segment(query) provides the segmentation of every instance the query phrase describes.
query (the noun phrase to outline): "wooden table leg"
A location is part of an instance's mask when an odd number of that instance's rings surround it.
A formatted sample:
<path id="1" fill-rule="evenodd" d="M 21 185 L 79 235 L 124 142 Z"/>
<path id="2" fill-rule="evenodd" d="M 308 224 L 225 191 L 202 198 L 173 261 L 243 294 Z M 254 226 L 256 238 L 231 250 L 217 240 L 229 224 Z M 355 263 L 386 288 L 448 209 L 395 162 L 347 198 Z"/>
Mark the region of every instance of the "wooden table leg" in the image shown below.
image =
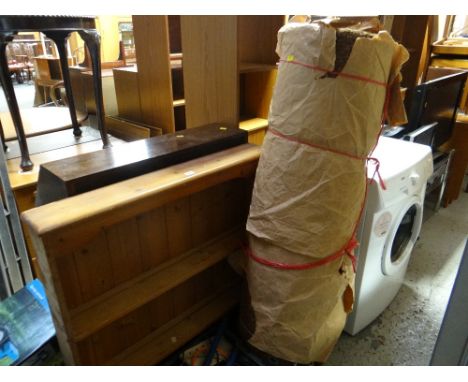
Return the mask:
<path id="1" fill-rule="evenodd" d="M 76 109 L 74 101 L 70 77 L 69 70 L 68 61 L 67 42 L 70 32 L 68 31 L 43 31 L 44 34 L 55 42 L 59 55 L 62 72 L 62 75 L 68 100 L 68 104 L 73 128 L 73 134 L 76 136 L 81 136 L 82 132 L 78 123 L 76 113 Z"/>
<path id="2" fill-rule="evenodd" d="M 21 161 L 20 166 L 23 171 L 27 171 L 32 170 L 33 164 L 30 159 L 27 143 L 22 122 L 18 104 L 15 96 L 14 89 L 9 72 L 6 54 L 6 47 L 9 41 L 13 39 L 14 34 L 0 34 L 0 78 L 4 93 L 15 128 L 21 154 Z"/>
<path id="3" fill-rule="evenodd" d="M 102 87 L 101 76 L 100 46 L 100 36 L 96 30 L 80 30 L 79 34 L 84 41 L 90 53 L 93 73 L 93 84 L 96 106 L 98 126 L 103 144 L 104 149 L 111 146 L 106 130 L 104 118 L 104 111 Z"/>

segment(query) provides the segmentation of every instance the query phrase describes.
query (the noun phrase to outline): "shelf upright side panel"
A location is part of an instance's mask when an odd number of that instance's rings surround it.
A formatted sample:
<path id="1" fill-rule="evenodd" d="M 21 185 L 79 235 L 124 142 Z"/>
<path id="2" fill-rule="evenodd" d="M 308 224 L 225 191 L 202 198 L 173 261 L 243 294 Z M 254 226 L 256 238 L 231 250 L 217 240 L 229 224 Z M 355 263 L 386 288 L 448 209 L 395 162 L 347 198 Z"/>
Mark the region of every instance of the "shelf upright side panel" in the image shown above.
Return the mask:
<path id="1" fill-rule="evenodd" d="M 168 21 L 167 16 L 154 15 L 150 16 L 132 16 L 138 69 L 137 73 L 139 90 L 142 122 L 163 129 L 164 133 L 171 133 L 175 131 L 171 72 L 169 54 L 169 44 Z"/>
<path id="2" fill-rule="evenodd" d="M 231 126 L 238 126 L 238 92 L 237 21 L 237 16 L 181 16 L 181 27 L 184 73 L 184 89 L 186 104 L 186 121 L 187 129 L 211 123 L 221 123 Z"/>

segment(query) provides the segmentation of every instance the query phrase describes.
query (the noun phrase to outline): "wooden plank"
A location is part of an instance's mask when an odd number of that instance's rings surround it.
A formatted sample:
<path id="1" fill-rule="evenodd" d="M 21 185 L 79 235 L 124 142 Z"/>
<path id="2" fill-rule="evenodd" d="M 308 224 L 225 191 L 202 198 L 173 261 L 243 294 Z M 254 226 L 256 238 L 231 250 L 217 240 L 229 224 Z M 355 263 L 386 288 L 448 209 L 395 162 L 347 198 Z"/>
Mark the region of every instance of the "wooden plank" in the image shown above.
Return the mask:
<path id="1" fill-rule="evenodd" d="M 268 126 L 268 120 L 263 118 L 250 118 L 252 119 L 247 119 L 240 122 L 239 128 L 248 131 L 248 139 L 250 144 L 262 145 L 263 141 L 265 137 Z"/>
<path id="2" fill-rule="evenodd" d="M 166 133 L 171 133 L 175 131 L 171 72 L 169 56 L 170 52 L 169 46 L 168 25 L 168 20 L 167 16 L 132 16 L 133 30 L 138 68 L 137 76 L 140 95 L 141 114 L 142 122 L 159 127 Z"/>
<path id="3" fill-rule="evenodd" d="M 80 282 L 74 256 L 64 256 L 57 259 L 57 269 L 60 276 L 66 303 L 68 309 L 72 309 L 78 306 L 83 303 L 83 299 L 80 287 L 79 288 Z"/>
<path id="4" fill-rule="evenodd" d="M 94 365 L 101 365 L 114 356 L 120 353 L 125 349 L 135 344 L 147 335 L 151 333 L 151 323 L 148 308 L 144 306 L 128 314 L 92 336 L 92 341 L 96 357 Z"/>
<path id="5" fill-rule="evenodd" d="M 204 191 L 196 193 L 190 196 L 190 205 L 191 227 L 191 238 L 194 246 L 201 245 L 212 237 L 213 225 L 214 224 L 208 223 L 208 217 L 210 213 L 210 194 L 209 190 L 204 190 Z"/>
<path id="6" fill-rule="evenodd" d="M 102 232 L 84 247 L 74 253 L 76 267 L 78 275 L 79 283 L 73 287 L 80 288 L 83 301 L 88 301 L 111 289 L 114 285 L 111 263 L 111 257 L 108 250 L 105 234 L 106 233 Z"/>
<path id="7" fill-rule="evenodd" d="M 134 122 L 121 118 L 113 116 L 105 115 L 106 127 L 108 132 L 119 138 L 127 141 L 131 141 L 140 139 L 149 138 L 151 135 L 150 131 L 154 128 L 157 132 L 157 136 L 162 134 L 162 130 L 158 128 L 152 127 L 147 126 L 149 125 L 138 124 Z"/>
<path id="8" fill-rule="evenodd" d="M 264 118 L 250 118 L 248 119 L 240 121 L 239 128 L 249 132 L 249 134 L 259 130 L 265 130 L 268 126 L 268 120 Z"/>
<path id="9" fill-rule="evenodd" d="M 249 135 L 249 143 L 261 146 L 263 143 L 266 133 L 266 129 L 264 130 L 259 130 L 255 131 L 250 134 Z"/>
<path id="10" fill-rule="evenodd" d="M 127 68 L 117 68 L 113 70 L 114 76 L 114 84 L 115 88 L 118 113 L 119 116 L 128 120 L 138 122 L 143 122 L 140 99 L 140 93 L 138 81 L 138 75 L 136 69 L 132 70 L 128 70 Z"/>
<path id="11" fill-rule="evenodd" d="M 188 129 L 210 123 L 218 122 L 230 126 L 238 126 L 238 74 L 237 51 L 237 16 L 181 16 L 181 29 L 184 60 L 184 89 L 186 104 L 186 124 Z"/>
<path id="12" fill-rule="evenodd" d="M 401 71 L 402 75 L 402 81 L 401 86 L 412 89 L 417 83 L 418 68 L 420 62 L 427 25 L 429 19 L 429 15 L 396 15 L 394 17 L 391 34 L 395 40 L 404 45 L 410 54 L 410 58 L 403 66 Z"/>
<path id="13" fill-rule="evenodd" d="M 133 142 L 80 156 L 47 163 L 41 166 L 39 174 L 36 203 L 40 205 L 85 192 L 130 178 L 218 151 L 247 142 L 247 135 L 241 130 L 213 124 L 199 127 L 183 133 L 174 133 Z"/>
<path id="14" fill-rule="evenodd" d="M 140 255 L 141 251 L 140 247 L 138 227 L 136 219 L 132 218 L 105 229 L 106 239 L 111 261 L 109 265 L 112 269 L 113 279 L 116 286 L 136 276 L 141 273 L 143 269 L 142 260 Z"/>
<path id="15" fill-rule="evenodd" d="M 188 280 L 184 283 L 175 287 L 173 290 L 174 308 L 174 313 L 175 317 L 181 316 L 187 311 L 195 304 L 197 303 L 196 298 L 197 297 L 196 290 L 196 282 L 197 276 Z"/>
<path id="16" fill-rule="evenodd" d="M 186 196 L 227 180 L 254 174 L 260 153 L 260 148 L 256 146 L 245 144 L 213 154 L 131 179 L 27 211 L 22 214 L 23 219 L 35 234 L 48 237 L 48 256 L 58 256 L 67 246 L 76 247 L 81 240 L 87 241 L 90 235 L 94 236 L 103 226 L 107 226 L 161 206 L 168 202 Z"/>
<path id="17" fill-rule="evenodd" d="M 107 362 L 107 365 L 155 365 L 182 346 L 217 320 L 237 303 L 239 294 L 237 288 L 231 288 L 209 297 L 204 300 L 185 313 L 145 338 L 141 341 Z"/>
<path id="18" fill-rule="evenodd" d="M 241 121 L 239 125 L 239 128 L 248 132 L 249 134 L 260 130 L 260 131 L 265 130 L 268 126 L 268 119 L 262 118 L 249 118 Z"/>
<path id="19" fill-rule="evenodd" d="M 94 345 L 92 341 L 92 337 L 87 339 L 77 344 L 77 349 L 79 356 L 82 365 L 95 365 L 97 364 Z"/>
<path id="20" fill-rule="evenodd" d="M 77 355 L 77 350 L 76 345 L 68 341 L 68 331 L 64 328 L 69 326 L 69 321 L 70 317 L 68 309 L 66 309 L 66 301 L 64 291 L 59 275 L 56 261 L 47 259 L 45 247 L 47 246 L 47 240 L 46 242 L 34 234 L 32 234 L 31 238 L 38 255 L 37 259 L 43 276 L 43 282 L 46 290 L 48 302 L 50 307 L 58 341 L 64 360 L 68 365 L 73 365 L 81 360 Z"/>
<path id="21" fill-rule="evenodd" d="M 248 73 L 257 72 L 270 71 L 276 69 L 276 65 L 266 64 L 251 63 L 245 62 L 241 62 L 239 65 L 239 73 Z"/>
<path id="22" fill-rule="evenodd" d="M 247 62 L 261 64 L 275 65 L 278 60 L 278 57 L 275 52 L 277 41 L 277 33 L 284 23 L 284 16 L 278 15 L 243 15 L 238 17 L 238 25 L 239 41 L 238 45 L 240 62 Z"/>
<path id="23" fill-rule="evenodd" d="M 242 230 L 235 229 L 211 241 L 202 247 L 196 248 L 179 257 L 137 277 L 127 283 L 122 284 L 107 293 L 101 295 L 89 303 L 77 309 L 72 312 L 72 336 L 75 341 L 83 340 L 91 334 L 169 291 L 197 274 L 222 260 L 239 246 L 242 238 Z"/>
<path id="24" fill-rule="evenodd" d="M 148 307 L 151 320 L 152 329 L 155 330 L 166 324 L 174 318 L 175 318 L 174 307 L 174 294 L 172 289 L 157 298 L 148 303 Z"/>
<path id="25" fill-rule="evenodd" d="M 138 216 L 137 220 L 143 270 L 145 271 L 154 268 L 169 258 L 169 248 L 167 230 L 165 208 L 161 207 Z"/>
<path id="26" fill-rule="evenodd" d="M 190 203 L 188 198 L 182 198 L 166 205 L 165 210 L 166 221 L 169 251 L 169 257 L 175 257 L 185 252 L 192 247 L 191 226 Z"/>

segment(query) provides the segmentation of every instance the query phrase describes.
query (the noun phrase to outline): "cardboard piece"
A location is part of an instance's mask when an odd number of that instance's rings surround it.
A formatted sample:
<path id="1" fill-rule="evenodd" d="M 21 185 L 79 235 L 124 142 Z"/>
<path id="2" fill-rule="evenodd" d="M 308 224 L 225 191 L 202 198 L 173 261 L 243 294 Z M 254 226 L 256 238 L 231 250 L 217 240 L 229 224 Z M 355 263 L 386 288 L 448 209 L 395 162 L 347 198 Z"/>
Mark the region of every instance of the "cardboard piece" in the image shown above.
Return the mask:
<path id="1" fill-rule="evenodd" d="M 394 90 L 399 86 L 401 65 L 408 59 L 408 52 L 385 32 L 362 37 L 356 32 L 345 31 L 352 39 L 352 49 L 348 49 L 349 56 L 339 74 L 335 73 L 336 52 L 338 48 L 337 35 L 342 31 L 321 22 L 309 23 L 289 23 L 279 31 L 277 50 L 281 62 L 269 113 L 269 129 L 262 147 L 262 152 L 257 171 L 247 226 L 250 248 L 254 255 L 270 261 L 288 264 L 304 264 L 325 258 L 337 252 L 349 242 L 357 224 L 364 203 L 366 187 L 366 158 L 376 145 L 380 130 L 384 107 L 389 113 L 388 120 L 392 123 L 405 118 L 403 103 Z M 343 329 L 347 313 L 351 310 L 354 274 L 349 256 L 342 256 L 336 260 L 320 267 L 306 270 L 289 270 L 273 268 L 248 259 L 246 270 L 249 293 L 242 306 L 241 327 L 250 344 L 256 348 L 275 357 L 297 363 L 325 362 Z"/>

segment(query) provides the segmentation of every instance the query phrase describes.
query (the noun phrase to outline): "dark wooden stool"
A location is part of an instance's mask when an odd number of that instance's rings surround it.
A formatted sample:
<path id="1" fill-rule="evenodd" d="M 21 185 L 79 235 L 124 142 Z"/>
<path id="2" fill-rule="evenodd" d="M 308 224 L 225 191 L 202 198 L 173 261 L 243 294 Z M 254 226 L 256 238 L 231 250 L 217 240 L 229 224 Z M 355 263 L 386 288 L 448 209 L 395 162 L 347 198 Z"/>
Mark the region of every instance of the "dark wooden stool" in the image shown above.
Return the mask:
<path id="1" fill-rule="evenodd" d="M 96 101 L 96 109 L 98 125 L 104 148 L 110 146 L 105 127 L 101 77 L 100 46 L 100 37 L 95 27 L 95 21 L 93 17 L 77 16 L 0 16 L 0 79 L 16 131 L 21 154 L 21 170 L 28 171 L 32 169 L 34 165 L 31 161 L 19 109 L 9 71 L 5 48 L 18 32 L 29 31 L 36 31 L 41 32 L 54 41 L 58 49 L 65 88 L 68 100 L 74 136 L 81 136 L 81 131 L 77 119 L 70 78 L 67 57 L 67 40 L 71 32 L 78 32 L 88 48 L 90 54 L 93 73 L 94 94 Z M 4 135 L 0 125 L 0 136 L 5 149 Z"/>

